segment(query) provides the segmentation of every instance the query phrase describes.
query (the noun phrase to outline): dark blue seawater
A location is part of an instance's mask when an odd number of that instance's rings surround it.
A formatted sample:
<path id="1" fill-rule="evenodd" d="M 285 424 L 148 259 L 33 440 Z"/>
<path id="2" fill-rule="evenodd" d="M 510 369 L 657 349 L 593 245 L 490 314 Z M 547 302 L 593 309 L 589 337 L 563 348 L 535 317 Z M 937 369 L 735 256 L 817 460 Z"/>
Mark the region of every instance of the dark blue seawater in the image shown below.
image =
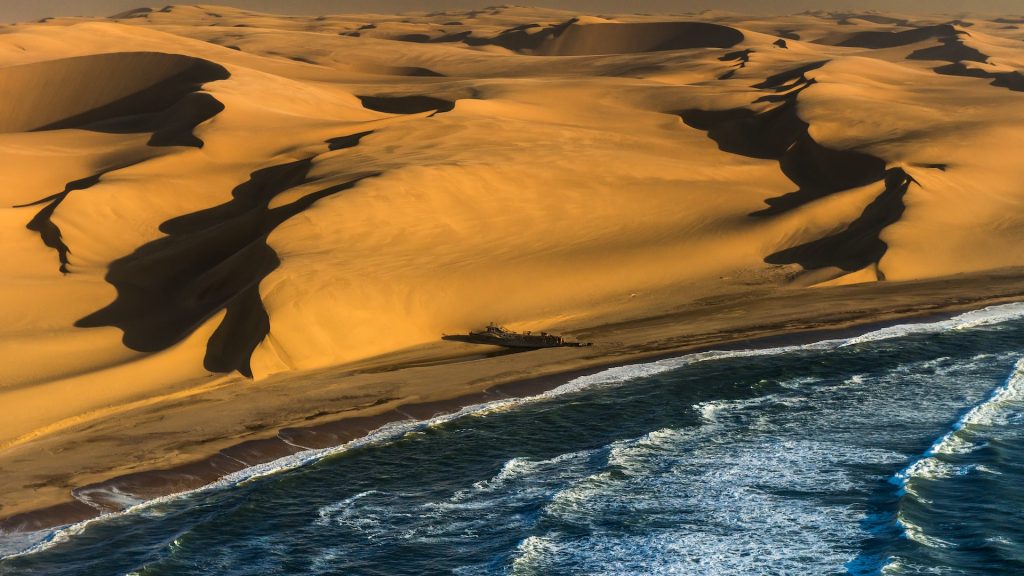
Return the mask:
<path id="1" fill-rule="evenodd" d="M 124 514 L 40 536 L 32 552 L 0 560 L 0 575 L 23 575 L 520 574 L 935 574 L 1024 575 L 1024 306 L 1012 305 L 971 313 L 940 323 L 888 328 L 859 338 L 771 350 L 713 353 L 619 368 L 578 380 L 538 398 L 479 407 L 452 418 L 398 425 L 332 454 L 310 454 L 277 464 L 286 470 L 233 478 L 217 487 L 141 506 Z M 7 554 L 26 544 L 23 537 L 0 537 Z"/>

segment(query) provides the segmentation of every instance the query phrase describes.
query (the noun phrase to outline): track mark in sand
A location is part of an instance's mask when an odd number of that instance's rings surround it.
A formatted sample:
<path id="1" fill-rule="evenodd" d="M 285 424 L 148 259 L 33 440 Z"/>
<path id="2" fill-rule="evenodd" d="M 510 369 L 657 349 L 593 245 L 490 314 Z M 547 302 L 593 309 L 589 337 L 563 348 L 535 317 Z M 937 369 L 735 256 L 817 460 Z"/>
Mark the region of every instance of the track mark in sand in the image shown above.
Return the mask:
<path id="1" fill-rule="evenodd" d="M 316 201 L 351 188 L 361 181 L 379 173 L 355 174 L 346 181 L 311 192 L 286 205 L 270 208 L 271 201 L 279 194 L 314 181 L 308 176 L 315 156 L 254 171 L 248 180 L 234 188 L 231 200 L 223 204 L 166 221 L 159 229 L 168 235 L 137 248 L 133 253 L 111 263 L 105 279 L 117 289 L 117 297 L 110 305 L 76 322 L 77 327 L 115 326 L 123 331 L 123 343 L 134 351 L 153 352 L 163 350 L 179 342 L 210 317 L 225 309 L 226 314 L 208 341 L 204 364 L 206 369 L 216 372 L 236 371 L 251 378 L 250 358 L 256 347 L 270 332 L 270 320 L 259 294 L 259 283 L 281 263 L 277 254 L 266 241 L 270 233 L 282 223 L 312 206 Z"/>
<path id="2" fill-rule="evenodd" d="M 771 253 L 764 261 L 773 264 L 798 264 L 808 270 L 834 266 L 851 272 L 880 261 L 888 246 L 879 238 L 883 229 L 899 220 L 904 210 L 903 197 L 913 180 L 902 168 L 886 169 L 885 160 L 852 150 L 835 150 L 822 146 L 811 137 L 808 124 L 797 115 L 797 101 L 800 93 L 815 83 L 804 74 L 822 66 L 827 62 L 815 62 L 771 77 L 753 87 L 772 92 L 756 99 L 753 104 L 769 102 L 776 104 L 762 111 L 741 108 L 713 111 L 694 109 L 676 112 L 688 126 L 705 131 L 723 151 L 752 158 L 776 160 L 782 172 L 798 187 L 797 191 L 765 200 L 769 207 L 749 215 L 756 218 L 773 217 L 842 191 L 884 181 L 885 189 L 857 218 L 839 231 L 818 239 Z"/>

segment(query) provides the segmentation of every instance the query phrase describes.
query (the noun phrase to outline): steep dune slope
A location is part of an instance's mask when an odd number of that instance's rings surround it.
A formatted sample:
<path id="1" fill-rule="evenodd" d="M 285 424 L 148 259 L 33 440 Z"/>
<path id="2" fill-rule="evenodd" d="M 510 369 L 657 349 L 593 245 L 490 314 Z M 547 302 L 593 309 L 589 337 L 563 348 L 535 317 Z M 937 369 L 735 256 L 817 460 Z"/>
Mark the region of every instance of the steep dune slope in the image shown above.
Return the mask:
<path id="1" fill-rule="evenodd" d="M 462 40 L 471 45 L 491 44 L 532 54 L 550 56 L 569 56 L 640 53 L 698 48 L 729 48 L 744 40 L 743 32 L 730 27 L 700 22 L 645 22 L 625 23 L 604 21 L 600 19 L 583 20 L 574 18 L 556 25 L 547 27 L 525 27 L 512 28 L 489 40 L 478 40 L 467 37 Z"/>
<path id="2" fill-rule="evenodd" d="M 100 130 L 119 131 L 135 131 L 132 125 L 115 122 L 119 118 L 159 113 L 175 106 L 205 83 L 228 78 L 225 68 L 211 62 L 181 55 L 143 52 L 117 52 L 46 61 L 0 69 L 0 95 L 6 103 L 0 115 L 0 132 L 16 132 L 89 127 Z M 191 101 L 182 113 L 191 116 L 208 104 Z M 137 118 L 132 121 L 137 124 L 145 121 Z M 207 118 L 213 115 L 203 110 Z"/>

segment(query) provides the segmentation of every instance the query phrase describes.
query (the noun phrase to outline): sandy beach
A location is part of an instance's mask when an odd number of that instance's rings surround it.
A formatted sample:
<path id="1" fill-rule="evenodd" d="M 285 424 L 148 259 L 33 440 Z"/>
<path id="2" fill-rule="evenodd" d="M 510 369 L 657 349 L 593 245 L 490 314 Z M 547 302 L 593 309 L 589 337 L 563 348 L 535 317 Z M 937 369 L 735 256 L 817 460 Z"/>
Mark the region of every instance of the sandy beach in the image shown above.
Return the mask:
<path id="1" fill-rule="evenodd" d="M 538 393 L 585 371 L 711 347 L 756 344 L 762 337 L 823 338 L 835 331 L 950 313 L 1024 299 L 1024 198 L 1020 188 L 1024 134 L 1024 29 L 1004 18 L 818 13 L 769 18 L 712 12 L 684 15 L 591 15 L 518 7 L 439 13 L 290 17 L 212 6 L 175 6 L 98 18 L 57 18 L 0 27 L 0 151 L 0 238 L 5 264 L 0 283 L 0 531 L 34 530 L 115 511 L 147 498 L 202 486 L 228 473 L 299 451 L 342 444 L 390 421 L 425 417 L 497 398 Z M 440 335 L 477 329 L 490 322 L 592 342 L 594 346 L 509 353 L 498 348 L 440 341 Z"/>
<path id="2" fill-rule="evenodd" d="M 980 307 L 1024 300 L 1023 270 L 1011 269 L 988 274 L 876 286 L 855 285 L 814 290 L 740 291 L 725 300 L 711 297 L 677 310 L 646 318 L 618 321 L 573 332 L 578 338 L 595 341 L 593 348 L 568 348 L 508 354 L 497 348 L 439 342 L 335 368 L 278 375 L 255 383 L 236 376 L 212 376 L 167 396 L 87 414 L 7 448 L 3 454 L 6 515 L 0 525 L 6 531 L 28 531 L 76 522 L 121 509 L 146 499 L 198 488 L 232 472 L 305 450 L 337 446 L 361 437 L 390 422 L 456 412 L 460 407 L 538 394 L 580 376 L 609 367 L 697 351 L 795 344 L 849 336 L 888 325 L 929 320 Z"/>

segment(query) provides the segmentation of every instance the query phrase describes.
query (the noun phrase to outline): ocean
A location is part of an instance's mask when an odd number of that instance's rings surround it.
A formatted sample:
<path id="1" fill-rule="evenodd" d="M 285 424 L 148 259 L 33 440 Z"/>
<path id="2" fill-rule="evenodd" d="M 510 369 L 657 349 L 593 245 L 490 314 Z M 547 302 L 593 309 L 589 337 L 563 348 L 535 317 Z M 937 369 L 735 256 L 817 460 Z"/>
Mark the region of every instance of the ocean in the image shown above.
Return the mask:
<path id="1" fill-rule="evenodd" d="M 539 396 L 476 406 L 431 421 L 395 423 L 347 446 L 299 454 L 234 475 L 205 489 L 160 499 L 83 524 L 29 535 L 0 535 L 0 575 L 96 575 L 454 574 L 579 575 L 691 574 L 1016 575 L 1024 570 L 1024 305 L 1012 304 L 966 313 L 947 320 L 888 327 L 855 337 L 767 349 L 709 352 L 615 368 L 575 380 Z"/>

